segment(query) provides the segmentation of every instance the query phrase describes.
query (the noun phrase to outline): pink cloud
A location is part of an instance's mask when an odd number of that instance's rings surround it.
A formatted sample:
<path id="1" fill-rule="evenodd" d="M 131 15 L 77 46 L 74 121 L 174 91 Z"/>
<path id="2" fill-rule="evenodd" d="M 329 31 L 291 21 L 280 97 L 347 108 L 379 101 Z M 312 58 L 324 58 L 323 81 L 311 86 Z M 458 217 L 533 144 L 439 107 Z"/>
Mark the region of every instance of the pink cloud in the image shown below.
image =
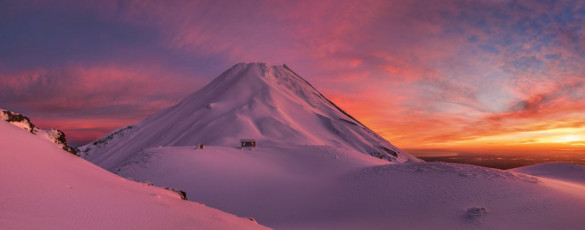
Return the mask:
<path id="1" fill-rule="evenodd" d="M 129 48 L 110 61 L 94 62 L 73 62 L 59 67 L 39 67 L 2 75 L 0 83 L 18 97 L 29 97 L 20 105 L 45 109 L 92 109 L 92 117 L 97 118 L 107 111 L 126 111 L 120 108 L 129 107 L 142 111 L 122 120 L 129 122 L 135 121 L 152 111 L 171 105 L 221 72 L 219 67 L 204 76 L 197 74 L 191 79 L 186 72 L 168 66 L 177 61 L 190 61 L 192 57 L 213 59 L 227 67 L 238 62 L 261 61 L 277 64 L 286 63 L 310 81 L 328 97 L 400 146 L 415 147 L 421 143 L 449 142 L 521 130 L 531 130 L 552 122 L 570 126 L 582 102 L 583 56 L 579 49 L 585 47 L 580 20 L 558 21 L 556 15 L 565 15 L 566 4 L 528 1 L 365 1 L 178 1 L 136 1 L 61 2 L 62 7 L 94 12 L 100 21 L 115 22 L 134 27 L 156 30 L 156 39 L 147 45 L 157 48 L 144 54 Z M 583 17 L 578 11 L 581 2 L 571 8 L 575 17 Z M 72 122 L 65 126 L 71 130 L 83 124 Z M 103 121 L 103 127 L 112 127 L 115 122 Z M 157 55 L 161 49 L 168 53 Z M 48 6 L 53 3 L 41 2 Z"/>
<path id="2" fill-rule="evenodd" d="M 10 95 L 12 99 L 2 103 L 4 108 L 15 110 L 19 112 L 28 111 L 27 115 L 41 128 L 56 128 L 71 132 L 67 135 L 74 140 L 88 140 L 99 137 L 112 129 L 138 122 L 147 115 L 172 105 L 190 93 L 203 86 L 200 80 L 196 78 L 186 79 L 180 82 L 175 80 L 176 76 L 165 74 L 155 67 L 145 68 L 122 67 L 111 65 L 109 66 L 72 66 L 58 70 L 38 69 L 0 75 L 0 94 Z"/>

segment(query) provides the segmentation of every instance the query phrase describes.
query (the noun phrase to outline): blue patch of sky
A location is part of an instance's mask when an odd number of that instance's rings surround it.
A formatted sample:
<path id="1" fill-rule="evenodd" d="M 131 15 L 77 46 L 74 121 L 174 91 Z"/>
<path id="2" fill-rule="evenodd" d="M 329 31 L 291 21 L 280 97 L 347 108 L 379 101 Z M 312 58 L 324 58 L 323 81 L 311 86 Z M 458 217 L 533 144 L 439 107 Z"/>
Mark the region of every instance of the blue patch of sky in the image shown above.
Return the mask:
<path id="1" fill-rule="evenodd" d="M 5 63 L 9 63 L 12 67 L 28 68 L 32 66 L 49 66 L 62 65 L 72 61 L 83 61 L 96 62 L 107 61 L 120 55 L 129 48 L 135 48 L 156 47 L 156 42 L 159 35 L 157 31 L 150 28 L 135 26 L 113 21 L 104 20 L 94 14 L 83 12 L 73 12 L 62 9 L 30 9 L 20 14 L 8 14 L 0 17 L 0 28 L 3 34 L 0 38 L 0 60 Z M 3 10 L 0 10 L 1 15 Z"/>
<path id="2" fill-rule="evenodd" d="M 553 60 L 558 59 L 562 56 L 559 54 L 548 54 L 544 56 L 546 59 Z"/>
<path id="3" fill-rule="evenodd" d="M 509 63 L 515 68 L 515 70 L 523 72 L 528 72 L 541 70 L 544 64 L 544 62 L 533 56 L 530 56 L 526 57 L 521 57 L 513 60 Z"/>
<path id="4" fill-rule="evenodd" d="M 576 22 L 583 19 L 581 14 L 578 18 L 574 15 L 585 12 L 585 10 L 579 11 L 571 8 L 571 4 L 564 4 L 569 6 L 563 8 L 559 11 L 552 12 L 552 11 L 539 15 L 519 16 L 522 18 L 512 17 L 506 18 L 507 14 L 502 11 L 493 10 L 492 16 L 499 17 L 500 13 L 504 20 L 500 20 L 501 24 L 490 25 L 495 28 L 500 28 L 498 36 L 491 36 L 490 40 L 481 45 L 480 48 L 488 52 L 494 53 L 495 50 L 503 48 L 510 53 L 531 52 L 541 52 L 542 48 L 551 45 L 562 45 L 558 39 L 558 30 L 567 31 L 573 35 L 577 34 L 582 28 L 578 26 L 569 26 L 569 23 Z M 579 44 L 580 36 L 570 36 L 573 49 L 581 54 L 585 54 L 585 50 Z M 514 11 L 528 11 L 526 7 L 514 2 L 509 2 L 508 7 Z M 543 2 L 544 6 L 553 9 L 556 2 Z M 530 43 L 530 48 L 526 51 L 525 43 Z M 482 26 L 481 29 L 488 30 L 489 26 Z M 571 25 L 578 25 L 582 23 L 574 23 Z M 466 16 L 466 14 L 461 15 Z"/>
<path id="5" fill-rule="evenodd" d="M 585 15 L 585 5 L 580 5 L 582 6 L 576 9 L 574 9 L 574 12 L 581 17 L 584 17 Z"/>
<path id="6" fill-rule="evenodd" d="M 499 54 L 500 52 L 494 45 L 488 44 L 483 44 L 479 45 L 479 49 L 480 48 L 483 50 L 493 54 Z"/>
<path id="7" fill-rule="evenodd" d="M 524 11 L 530 11 L 530 9 L 519 2 L 517 1 L 510 1 L 506 4 L 507 8 L 508 9 L 513 10 L 517 12 Z"/>
<path id="8" fill-rule="evenodd" d="M 567 26 L 568 23 L 574 22 L 577 20 L 573 12 L 573 8 L 572 10 L 571 6 L 566 6 L 559 12 L 555 14 L 553 18 L 556 23 L 563 26 Z"/>
<path id="9" fill-rule="evenodd" d="M 3 71 L 18 71 L 38 67 L 50 69 L 62 68 L 73 63 L 90 66 L 117 64 L 122 60 L 128 65 L 144 63 L 159 62 L 165 68 L 171 69 L 174 73 L 179 72 L 186 76 L 198 75 L 203 76 L 214 76 L 227 67 L 225 55 L 219 54 L 212 57 L 199 55 L 170 48 L 163 43 L 160 29 L 154 26 L 142 26 L 127 23 L 114 17 L 105 19 L 96 12 L 86 11 L 76 11 L 55 7 L 48 9 L 31 7 L 17 14 L 9 14 L 9 8 L 0 9 L 0 62 L 7 69 Z"/>

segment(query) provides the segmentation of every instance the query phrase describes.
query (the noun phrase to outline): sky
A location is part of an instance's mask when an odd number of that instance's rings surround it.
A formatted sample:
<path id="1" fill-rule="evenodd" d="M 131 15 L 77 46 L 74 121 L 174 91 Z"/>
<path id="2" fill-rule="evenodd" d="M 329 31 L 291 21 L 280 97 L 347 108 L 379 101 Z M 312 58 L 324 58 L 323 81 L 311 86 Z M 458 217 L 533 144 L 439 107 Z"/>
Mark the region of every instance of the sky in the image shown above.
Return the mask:
<path id="1" fill-rule="evenodd" d="M 285 63 L 310 82 L 328 98 L 398 147 L 425 149 L 544 149 L 585 149 L 585 1 L 523 0 L 447 0 L 443 1 L 401 0 L 235 1 L 107 1 L 8 1 L 0 0 L 0 107 L 25 114 L 40 128 L 61 128 L 73 145 L 85 144 L 115 129 L 138 122 L 149 115 L 174 104 L 202 87 L 234 64 L 242 62 L 265 62 L 276 65 Z"/>

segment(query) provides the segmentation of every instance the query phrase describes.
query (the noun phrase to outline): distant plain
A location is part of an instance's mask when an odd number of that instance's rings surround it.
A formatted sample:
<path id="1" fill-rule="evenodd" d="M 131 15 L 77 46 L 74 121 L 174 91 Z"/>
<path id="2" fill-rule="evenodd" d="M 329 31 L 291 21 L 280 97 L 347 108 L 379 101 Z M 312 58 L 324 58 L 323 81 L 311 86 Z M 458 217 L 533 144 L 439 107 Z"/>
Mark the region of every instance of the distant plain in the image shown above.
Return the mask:
<path id="1" fill-rule="evenodd" d="M 405 149 L 406 152 L 423 160 L 431 162 L 440 161 L 445 162 L 470 164 L 492 168 L 507 169 L 531 165 L 540 163 L 553 162 L 564 162 L 585 165 L 585 150 L 564 149 L 550 150 L 534 150 L 530 151 L 526 150 L 522 151 L 516 150 L 458 150 L 436 149 Z"/>

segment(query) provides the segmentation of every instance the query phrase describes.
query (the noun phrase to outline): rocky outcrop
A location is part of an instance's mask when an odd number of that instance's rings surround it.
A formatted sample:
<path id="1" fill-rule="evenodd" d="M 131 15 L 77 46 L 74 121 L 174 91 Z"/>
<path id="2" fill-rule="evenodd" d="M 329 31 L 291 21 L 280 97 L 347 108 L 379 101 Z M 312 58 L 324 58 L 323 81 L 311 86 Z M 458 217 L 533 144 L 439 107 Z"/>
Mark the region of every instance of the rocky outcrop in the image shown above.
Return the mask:
<path id="1" fill-rule="evenodd" d="M 52 141 L 61 146 L 63 148 L 62 149 L 75 155 L 78 155 L 77 152 L 76 148 L 72 147 L 67 145 L 66 137 L 64 133 L 61 130 L 51 129 L 49 130 L 48 130 L 51 141 Z"/>
<path id="2" fill-rule="evenodd" d="M 32 133 L 35 133 L 35 128 L 34 124 L 31 123 L 29 118 L 21 114 L 5 110 L 0 109 L 0 120 L 3 120 L 21 128 L 22 128 Z"/>
<path id="3" fill-rule="evenodd" d="M 61 147 L 62 149 L 75 155 L 77 155 L 77 151 L 76 148 L 67 145 L 65 134 L 61 130 L 53 129 L 44 130 L 38 128 L 31 122 L 29 118 L 19 113 L 14 112 L 2 109 L 0 109 L 0 119 L 9 123 L 13 125 L 21 128 L 50 141 L 55 143 Z"/>

